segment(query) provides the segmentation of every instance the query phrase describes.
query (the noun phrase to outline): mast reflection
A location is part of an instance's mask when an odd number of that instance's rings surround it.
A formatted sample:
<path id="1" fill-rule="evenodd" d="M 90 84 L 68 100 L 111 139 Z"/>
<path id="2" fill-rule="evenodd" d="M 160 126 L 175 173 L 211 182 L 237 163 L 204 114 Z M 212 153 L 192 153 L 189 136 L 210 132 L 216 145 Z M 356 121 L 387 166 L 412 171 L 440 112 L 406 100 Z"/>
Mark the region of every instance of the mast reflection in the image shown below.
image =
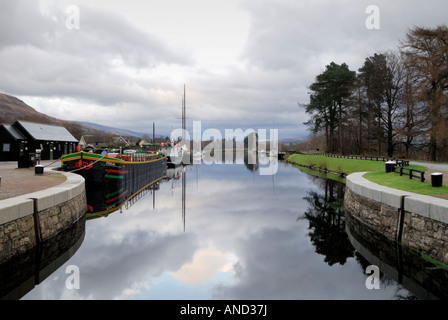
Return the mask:
<path id="1" fill-rule="evenodd" d="M 184 233 L 186 229 L 186 191 L 187 181 L 186 183 L 187 176 L 186 169 L 192 165 L 178 165 L 172 168 L 168 168 L 167 171 L 166 176 L 164 180 L 165 182 L 171 181 L 171 188 L 173 191 L 176 187 L 176 182 L 181 180 L 181 193 L 182 191 L 181 202 L 182 209 L 181 212 L 183 229 Z M 198 168 L 197 163 L 193 167 Z M 195 179 L 198 179 L 197 174 Z"/>

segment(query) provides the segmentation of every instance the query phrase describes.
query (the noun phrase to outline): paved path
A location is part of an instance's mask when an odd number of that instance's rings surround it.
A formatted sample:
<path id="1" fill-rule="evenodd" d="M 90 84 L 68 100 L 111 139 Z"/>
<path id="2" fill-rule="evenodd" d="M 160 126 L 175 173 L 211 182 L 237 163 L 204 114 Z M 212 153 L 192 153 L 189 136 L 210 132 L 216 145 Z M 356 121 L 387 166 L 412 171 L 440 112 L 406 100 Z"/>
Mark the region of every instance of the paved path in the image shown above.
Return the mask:
<path id="1" fill-rule="evenodd" d="M 443 171 L 448 172 L 448 164 L 435 163 L 431 163 L 416 161 L 410 161 L 410 164 L 415 165 L 421 165 L 427 167 L 428 169 L 435 170 Z"/>
<path id="2" fill-rule="evenodd" d="M 66 180 L 65 176 L 56 171 L 52 171 L 51 168 L 58 167 L 60 166 L 60 161 L 55 162 L 53 161 L 42 161 L 41 163 L 44 167 L 44 174 L 40 175 L 35 175 L 35 168 L 17 168 L 17 162 L 0 162 L 0 200 L 34 192 L 53 187 L 64 182 Z"/>
<path id="3" fill-rule="evenodd" d="M 425 173 L 425 179 L 430 182 L 431 177 L 430 174 L 433 173 L 438 172 L 443 174 L 443 185 L 448 185 L 448 164 L 436 163 L 431 163 L 416 161 L 410 161 L 411 166 L 412 165 L 419 165 L 427 167 L 428 169 Z"/>

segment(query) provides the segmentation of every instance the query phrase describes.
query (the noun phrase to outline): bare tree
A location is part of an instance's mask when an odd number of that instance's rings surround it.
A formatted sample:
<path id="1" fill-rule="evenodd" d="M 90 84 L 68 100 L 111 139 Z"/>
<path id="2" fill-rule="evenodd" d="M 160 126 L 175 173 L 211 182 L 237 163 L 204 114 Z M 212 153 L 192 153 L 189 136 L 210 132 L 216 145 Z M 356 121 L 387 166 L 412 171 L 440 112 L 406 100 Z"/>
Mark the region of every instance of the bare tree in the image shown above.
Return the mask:
<path id="1" fill-rule="evenodd" d="M 397 134 L 398 136 L 398 128 L 396 124 L 400 115 L 398 111 L 400 105 L 399 100 L 403 87 L 404 78 L 405 76 L 403 62 L 398 52 L 390 51 L 385 53 L 386 61 L 386 75 L 384 92 L 385 102 L 384 111 L 382 114 L 386 137 L 387 149 L 387 153 L 389 157 L 392 157 L 395 149 Z"/>
<path id="2" fill-rule="evenodd" d="M 411 62 L 407 61 L 406 56 L 402 55 L 403 67 L 403 80 L 401 93 L 399 98 L 400 102 L 400 116 L 398 120 L 399 122 L 397 131 L 402 138 L 402 143 L 405 149 L 405 157 L 409 159 L 410 155 L 411 149 L 417 150 L 421 150 L 427 146 L 425 136 L 429 123 L 427 115 L 428 113 L 428 105 L 424 101 L 420 101 L 418 91 L 419 77 L 412 65 Z"/>
<path id="3" fill-rule="evenodd" d="M 401 44 L 403 54 L 407 57 L 410 66 L 417 75 L 417 89 L 419 99 L 427 103 L 429 108 L 429 113 L 430 127 L 429 134 L 430 138 L 429 145 L 429 156 L 430 160 L 437 161 L 439 147 L 446 142 L 448 135 L 447 128 L 448 120 L 447 97 L 444 92 L 448 86 L 448 28 L 443 25 L 434 29 L 430 29 L 421 27 L 417 27 L 409 31 L 405 40 Z"/>

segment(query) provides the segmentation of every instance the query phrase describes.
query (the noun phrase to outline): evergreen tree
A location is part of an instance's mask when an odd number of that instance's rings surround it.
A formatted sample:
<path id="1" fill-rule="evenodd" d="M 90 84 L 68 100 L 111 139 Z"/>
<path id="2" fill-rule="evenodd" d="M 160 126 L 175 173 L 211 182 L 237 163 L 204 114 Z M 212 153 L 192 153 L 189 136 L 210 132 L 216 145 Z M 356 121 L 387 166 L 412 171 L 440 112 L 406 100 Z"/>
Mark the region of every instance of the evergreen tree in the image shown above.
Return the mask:
<path id="1" fill-rule="evenodd" d="M 309 88 L 312 92 L 310 96 L 310 103 L 306 107 L 306 112 L 311 115 L 311 120 L 306 123 L 311 126 L 313 131 L 317 131 L 323 128 L 325 129 L 328 151 L 333 152 L 337 151 L 337 146 L 339 146 L 339 151 L 344 153 L 343 136 L 343 124 L 346 113 L 346 101 L 351 95 L 351 91 L 354 85 L 356 78 L 356 72 L 349 70 L 348 65 L 344 63 L 340 65 L 332 62 L 326 68 L 324 72 L 316 77 L 316 82 L 312 84 Z"/>

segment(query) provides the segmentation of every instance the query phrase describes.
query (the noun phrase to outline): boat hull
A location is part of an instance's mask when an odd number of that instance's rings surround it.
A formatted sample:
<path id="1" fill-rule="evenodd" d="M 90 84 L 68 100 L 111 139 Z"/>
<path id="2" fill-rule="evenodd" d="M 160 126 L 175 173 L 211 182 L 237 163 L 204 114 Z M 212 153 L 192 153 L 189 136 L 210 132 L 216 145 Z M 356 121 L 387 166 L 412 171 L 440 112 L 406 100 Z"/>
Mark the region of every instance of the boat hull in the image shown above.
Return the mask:
<path id="1" fill-rule="evenodd" d="M 167 162 L 165 157 L 150 156 L 146 157 L 139 157 L 137 161 L 128 161 L 118 158 L 113 158 L 96 154 L 81 152 L 65 155 L 61 160 L 63 171 L 76 173 L 84 177 L 88 206 L 87 218 L 100 215 L 108 214 L 120 208 L 122 204 L 129 200 L 137 193 L 165 177 L 167 168 Z"/>

